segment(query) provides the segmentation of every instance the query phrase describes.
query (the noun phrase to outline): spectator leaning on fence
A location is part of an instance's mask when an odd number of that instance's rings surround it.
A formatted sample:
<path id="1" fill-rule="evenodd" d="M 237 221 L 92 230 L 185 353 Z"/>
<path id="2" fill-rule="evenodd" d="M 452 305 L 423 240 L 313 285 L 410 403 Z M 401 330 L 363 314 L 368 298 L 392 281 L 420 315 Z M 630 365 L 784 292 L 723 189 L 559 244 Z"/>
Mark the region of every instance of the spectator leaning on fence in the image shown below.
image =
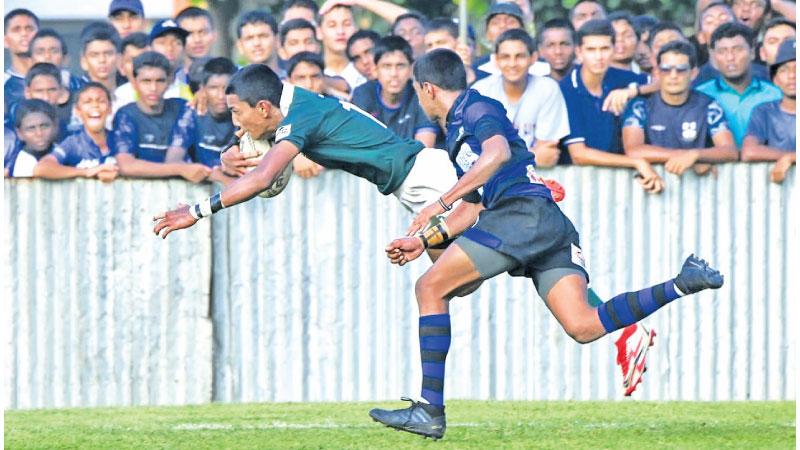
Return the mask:
<path id="1" fill-rule="evenodd" d="M 634 169 L 642 176 L 639 180 L 645 190 L 656 193 L 661 191 L 664 183 L 647 161 L 641 158 L 634 158 L 624 155 L 620 139 L 620 116 L 628 102 L 639 94 L 638 84 L 646 81 L 646 76 L 609 67 L 614 44 L 614 31 L 608 20 L 591 20 L 578 30 L 576 56 L 582 60 L 582 64 L 575 67 L 569 75 L 559 82 L 568 110 L 570 133 L 561 143 L 569 152 L 562 152 L 561 163 L 568 163 L 612 167 L 624 167 Z"/>
<path id="2" fill-rule="evenodd" d="M 118 173 L 112 148 L 108 141 L 108 135 L 105 127 L 107 119 L 111 112 L 111 98 L 106 86 L 96 82 L 88 82 L 76 93 L 75 114 L 83 125 L 80 129 L 63 140 L 52 152 L 40 159 L 35 169 L 35 176 L 50 179 L 87 178 L 97 178 L 106 182 L 114 180 Z"/>
<path id="3" fill-rule="evenodd" d="M 110 3 L 108 15 L 108 20 L 118 32 L 120 39 L 123 39 L 132 33 L 143 32 L 145 28 L 145 18 L 143 6 L 140 0 L 114 0 Z"/>
<path id="4" fill-rule="evenodd" d="M 781 100 L 761 104 L 753 110 L 744 140 L 742 152 L 742 160 L 747 161 L 777 161 L 771 173 L 772 180 L 779 183 L 783 181 L 789 169 L 796 161 L 796 39 L 790 39 L 782 43 L 774 61 L 770 68 L 773 81 L 780 89 L 783 95 Z"/>
<path id="5" fill-rule="evenodd" d="M 354 65 L 357 71 L 368 81 L 376 79 L 375 64 L 373 56 L 373 49 L 380 38 L 379 34 L 371 30 L 359 30 L 348 39 L 346 50 L 347 57 Z"/>
<path id="6" fill-rule="evenodd" d="M 54 150 L 57 134 L 57 120 L 55 107 L 42 100 L 36 99 L 24 99 L 18 102 L 14 119 L 15 132 L 20 142 L 20 147 L 14 154 L 9 156 L 9 161 L 5 168 L 7 175 L 13 177 L 37 177 L 36 168 L 38 161 Z"/>
<path id="7" fill-rule="evenodd" d="M 166 163 L 166 156 L 173 128 L 187 106 L 184 100 L 175 98 L 165 99 L 164 95 L 171 77 L 170 64 L 164 56 L 156 52 L 148 51 L 134 59 L 133 86 L 137 93 L 137 101 L 124 106 L 116 113 L 112 130 L 112 139 L 121 175 L 129 177 L 158 178 L 180 176 L 192 182 L 200 182 L 210 174 L 211 170 L 204 165 L 195 163 Z"/>
<path id="8" fill-rule="evenodd" d="M 11 63 L 5 71 L 4 82 L 4 111 L 7 116 L 12 105 L 23 98 L 25 76 L 33 63 L 30 54 L 30 42 L 38 30 L 39 22 L 37 16 L 27 9 L 14 9 L 6 14 L 4 18 L 4 45 L 11 57 Z"/>
<path id="9" fill-rule="evenodd" d="M 575 49 L 576 33 L 569 21 L 562 19 L 552 19 L 544 24 L 541 28 L 538 33 L 537 41 L 539 54 L 549 65 L 550 69 L 549 76 L 558 82 L 564 78 L 573 68 L 575 57 Z"/>
<path id="10" fill-rule="evenodd" d="M 644 158 L 653 163 L 663 163 L 668 172 L 680 175 L 698 163 L 737 161 L 739 156 L 721 107 L 709 97 L 701 93 L 691 90 L 691 77 L 697 73 L 696 51 L 689 42 L 675 41 L 664 46 L 657 57 L 658 64 L 654 70 L 659 71 L 660 91 L 646 98 L 640 97 L 631 102 L 624 116 L 623 141 L 626 155 Z M 702 173 L 708 167 L 704 165 L 695 168 Z"/>
<path id="11" fill-rule="evenodd" d="M 477 91 L 500 102 L 505 109 L 508 118 L 517 130 L 529 150 L 536 154 L 537 167 L 551 167 L 557 163 L 560 153 L 558 146 L 559 141 L 569 134 L 569 126 L 567 108 L 558 83 L 550 78 L 529 74 L 529 67 L 538 57 L 533 40 L 523 29 L 513 29 L 503 33 L 496 41 L 495 50 L 495 60 L 502 72 L 478 81 L 471 87 Z"/>
<path id="12" fill-rule="evenodd" d="M 737 147 L 741 148 L 752 110 L 760 104 L 781 99 L 782 95 L 780 89 L 765 79 L 758 78 L 752 73 L 753 34 L 749 27 L 739 23 L 726 23 L 717 28 L 711 38 L 711 56 L 722 75 L 699 85 L 696 89 L 716 100 L 723 108 L 730 128 L 734 136 Z"/>

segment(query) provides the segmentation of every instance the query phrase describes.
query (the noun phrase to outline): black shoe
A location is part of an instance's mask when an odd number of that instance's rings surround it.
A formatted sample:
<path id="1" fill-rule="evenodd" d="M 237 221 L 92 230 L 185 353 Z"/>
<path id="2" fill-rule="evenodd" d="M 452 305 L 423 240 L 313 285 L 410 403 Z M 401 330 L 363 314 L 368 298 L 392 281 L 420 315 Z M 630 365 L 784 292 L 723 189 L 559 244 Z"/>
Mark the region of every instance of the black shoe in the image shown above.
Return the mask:
<path id="1" fill-rule="evenodd" d="M 402 397 L 401 400 L 411 402 L 411 407 L 396 410 L 372 409 L 369 413 L 372 419 L 389 427 L 432 438 L 435 440 L 442 438 L 446 429 L 446 423 L 444 407 L 440 408 L 436 406 L 414 401 L 410 398 Z"/>
<path id="2" fill-rule="evenodd" d="M 718 270 L 711 268 L 706 261 L 695 257 L 693 253 L 685 261 L 679 274 L 675 277 L 674 281 L 676 286 L 682 294 L 689 295 L 707 289 L 718 289 L 723 285 L 724 281 L 723 277 Z"/>

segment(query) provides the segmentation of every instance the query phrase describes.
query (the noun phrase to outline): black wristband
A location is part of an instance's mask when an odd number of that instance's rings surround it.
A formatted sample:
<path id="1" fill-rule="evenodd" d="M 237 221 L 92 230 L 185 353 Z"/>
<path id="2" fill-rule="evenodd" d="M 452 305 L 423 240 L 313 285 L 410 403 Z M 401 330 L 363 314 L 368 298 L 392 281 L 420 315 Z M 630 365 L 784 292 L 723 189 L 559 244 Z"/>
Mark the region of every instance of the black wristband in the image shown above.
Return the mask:
<path id="1" fill-rule="evenodd" d="M 222 203 L 221 198 L 221 192 L 220 194 L 219 192 L 215 194 L 210 198 L 211 212 L 213 214 L 219 211 L 225 207 Z"/>
<path id="2" fill-rule="evenodd" d="M 452 205 L 447 205 L 442 198 L 441 196 L 438 200 L 439 205 L 445 210 L 443 211 L 448 211 L 452 210 Z"/>

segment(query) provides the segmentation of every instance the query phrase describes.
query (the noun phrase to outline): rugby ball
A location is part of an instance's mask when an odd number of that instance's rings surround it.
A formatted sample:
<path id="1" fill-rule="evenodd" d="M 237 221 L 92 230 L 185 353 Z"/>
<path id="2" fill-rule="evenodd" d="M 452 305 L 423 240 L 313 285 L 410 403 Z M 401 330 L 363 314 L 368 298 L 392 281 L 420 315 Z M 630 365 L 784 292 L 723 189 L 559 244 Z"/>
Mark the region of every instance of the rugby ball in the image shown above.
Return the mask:
<path id="1" fill-rule="evenodd" d="M 258 153 L 257 159 L 260 160 L 270 150 L 272 143 L 266 139 L 253 139 L 249 133 L 245 133 L 240 139 L 239 148 L 242 153 Z M 289 182 L 293 171 L 292 164 L 288 164 L 287 166 L 267 189 L 258 194 L 261 198 L 270 198 L 279 194 L 285 189 Z M 249 170 L 252 170 L 256 167 L 250 167 Z"/>

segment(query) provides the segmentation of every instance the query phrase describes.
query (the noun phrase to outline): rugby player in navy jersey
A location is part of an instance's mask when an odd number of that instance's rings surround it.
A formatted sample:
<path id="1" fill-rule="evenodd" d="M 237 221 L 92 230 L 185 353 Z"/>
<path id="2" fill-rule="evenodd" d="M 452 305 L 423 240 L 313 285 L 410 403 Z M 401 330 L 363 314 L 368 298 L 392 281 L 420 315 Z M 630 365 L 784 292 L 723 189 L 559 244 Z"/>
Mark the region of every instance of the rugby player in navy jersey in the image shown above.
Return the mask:
<path id="1" fill-rule="evenodd" d="M 552 199 L 550 191 L 536 171 L 534 158 L 508 119 L 500 103 L 468 88 L 462 61 L 454 52 L 442 49 L 428 53 L 417 61 L 414 67 L 415 88 L 424 111 L 446 131 L 447 151 L 459 177 L 458 182 L 435 202 L 423 209 L 408 230 L 412 235 L 392 241 L 385 250 L 392 263 L 403 265 L 417 258 L 427 247 L 461 234 L 417 282 L 415 288 L 420 315 L 419 332 L 423 376 L 421 402 L 411 400 L 411 407 L 395 410 L 374 409 L 369 413 L 373 419 L 390 427 L 436 439 L 444 435 L 446 426 L 443 392 L 445 361 L 451 342 L 449 300 L 460 290 L 503 273 L 531 278 L 540 296 L 567 333 L 579 343 L 587 343 L 638 321 L 678 298 L 710 288 L 719 288 L 724 283 L 720 273 L 692 255 L 686 261 L 677 277 L 637 292 L 623 293 L 596 307 L 590 306 L 587 293 L 588 278 L 576 230 Z M 425 229 L 434 217 L 452 209 L 457 200 L 464 200 L 444 219 Z M 636 370 L 637 363 L 635 357 L 628 362 L 628 370 Z"/>
<path id="2" fill-rule="evenodd" d="M 220 153 L 233 141 L 235 129 L 225 99 L 225 88 L 232 75 L 238 70 L 229 58 L 219 57 L 210 60 L 204 65 L 201 87 L 205 93 L 204 97 L 206 114 L 198 115 L 194 109 L 186 108 L 173 129 L 170 145 L 166 158 L 167 162 L 181 162 L 189 156 L 193 162 L 200 163 L 212 169 L 210 179 L 226 184 L 232 179 L 223 174 L 220 168 Z"/>
<path id="3" fill-rule="evenodd" d="M 115 115 L 112 136 L 120 175 L 128 177 L 158 178 L 179 176 L 196 183 L 204 180 L 210 175 L 211 169 L 200 163 L 166 162 L 166 154 L 170 141 L 172 129 L 187 107 L 185 100 L 176 98 L 164 99 L 171 75 L 169 61 L 163 55 L 149 50 L 134 59 L 132 84 L 137 93 L 137 101 L 120 108 Z"/>

